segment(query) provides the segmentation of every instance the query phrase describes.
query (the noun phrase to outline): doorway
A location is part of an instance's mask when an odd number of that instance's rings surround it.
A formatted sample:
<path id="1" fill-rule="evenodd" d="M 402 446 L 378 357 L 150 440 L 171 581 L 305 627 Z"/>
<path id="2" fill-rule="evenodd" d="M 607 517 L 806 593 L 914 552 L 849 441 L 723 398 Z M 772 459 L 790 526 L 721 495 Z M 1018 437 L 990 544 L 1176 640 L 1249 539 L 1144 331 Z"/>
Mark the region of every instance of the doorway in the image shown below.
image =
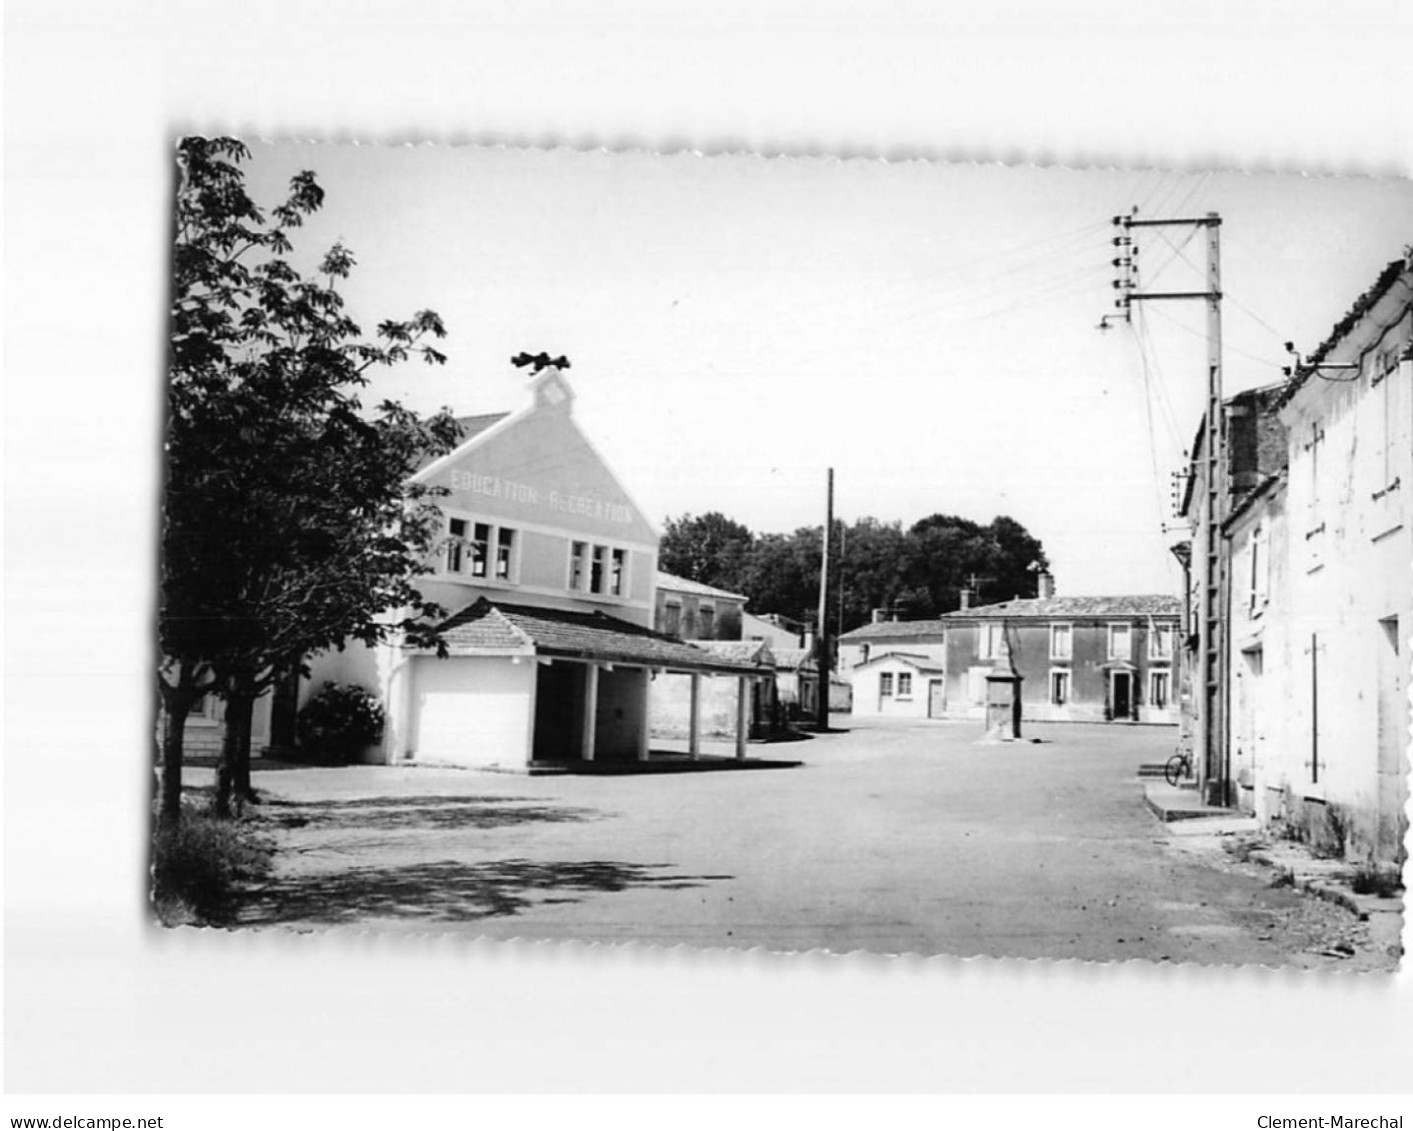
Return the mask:
<path id="1" fill-rule="evenodd" d="M 944 680 L 939 679 L 929 679 L 928 714 L 929 718 L 938 718 L 944 716 L 945 710 Z"/>
<path id="2" fill-rule="evenodd" d="M 1111 675 L 1111 719 L 1131 719 L 1133 712 L 1132 673 L 1125 671 L 1113 671 Z"/>
<path id="3" fill-rule="evenodd" d="M 533 760 L 549 762 L 567 762 L 579 759 L 582 742 L 584 703 L 584 669 L 580 664 L 554 663 L 538 667 L 533 740 Z"/>

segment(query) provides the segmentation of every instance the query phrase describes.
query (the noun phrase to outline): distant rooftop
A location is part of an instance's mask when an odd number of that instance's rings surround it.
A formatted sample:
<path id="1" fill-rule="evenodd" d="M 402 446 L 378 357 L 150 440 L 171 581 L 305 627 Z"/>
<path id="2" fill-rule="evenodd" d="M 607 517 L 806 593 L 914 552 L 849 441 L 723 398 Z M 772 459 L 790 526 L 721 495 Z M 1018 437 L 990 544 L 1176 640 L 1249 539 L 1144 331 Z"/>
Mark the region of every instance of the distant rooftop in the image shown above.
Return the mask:
<path id="1" fill-rule="evenodd" d="M 838 641 L 848 643 L 881 640 L 903 639 L 933 635 L 940 635 L 946 626 L 939 619 L 910 621 L 884 621 L 861 626 L 841 635 Z"/>
<path id="2" fill-rule="evenodd" d="M 1046 598 L 1020 599 L 960 610 L 944 615 L 943 621 L 1005 617 L 1054 619 L 1061 618 L 1166 616 L 1180 616 L 1182 603 L 1177 596 L 1159 595 L 1084 596 L 1058 596 Z"/>
<path id="3" fill-rule="evenodd" d="M 698 596 L 727 598 L 742 601 L 748 600 L 746 596 L 673 575 L 660 570 L 656 573 L 656 588 Z"/>

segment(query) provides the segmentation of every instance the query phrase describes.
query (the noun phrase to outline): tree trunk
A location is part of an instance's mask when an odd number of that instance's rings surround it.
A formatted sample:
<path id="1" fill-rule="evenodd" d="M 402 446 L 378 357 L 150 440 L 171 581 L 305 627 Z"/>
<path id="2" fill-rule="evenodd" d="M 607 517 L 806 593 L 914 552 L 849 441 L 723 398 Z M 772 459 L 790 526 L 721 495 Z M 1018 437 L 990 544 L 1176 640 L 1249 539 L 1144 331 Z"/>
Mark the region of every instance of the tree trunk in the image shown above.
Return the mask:
<path id="1" fill-rule="evenodd" d="M 181 821 L 182 778 L 184 755 L 184 728 L 191 710 L 200 696 L 191 677 L 184 671 L 179 676 L 175 687 L 159 679 L 159 687 L 163 711 L 162 756 L 162 782 L 160 812 L 160 822 L 164 825 L 176 825 Z"/>
<path id="2" fill-rule="evenodd" d="M 217 772 L 216 791 L 212 811 L 219 817 L 230 817 L 236 809 L 242 809 L 249 789 L 249 749 L 254 696 L 250 691 L 248 678 L 235 678 L 230 682 L 225 699 L 225 726 Z M 244 792 L 240 788 L 243 776 Z"/>
<path id="3" fill-rule="evenodd" d="M 164 721 L 162 741 L 162 789 L 160 811 L 160 822 L 165 825 L 174 825 L 180 823 L 181 813 L 183 752 L 184 727 L 194 698 L 164 695 Z"/>

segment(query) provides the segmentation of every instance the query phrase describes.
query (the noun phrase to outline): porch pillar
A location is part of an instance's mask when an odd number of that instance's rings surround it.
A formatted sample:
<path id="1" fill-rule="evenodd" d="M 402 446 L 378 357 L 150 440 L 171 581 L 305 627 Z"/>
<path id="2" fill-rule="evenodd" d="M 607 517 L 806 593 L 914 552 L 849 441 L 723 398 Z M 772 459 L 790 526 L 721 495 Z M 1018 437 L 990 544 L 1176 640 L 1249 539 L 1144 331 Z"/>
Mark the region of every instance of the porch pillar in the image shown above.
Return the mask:
<path id="1" fill-rule="evenodd" d="M 649 761 L 649 714 L 647 705 L 651 691 L 652 671 L 646 668 L 641 671 L 643 686 L 642 702 L 643 706 L 643 711 L 638 738 L 637 759 L 641 762 Z"/>
<path id="2" fill-rule="evenodd" d="M 693 672 L 690 676 L 689 743 L 689 754 L 694 759 L 700 757 L 700 705 L 701 677 L 699 673 Z"/>
<path id="3" fill-rule="evenodd" d="M 738 683 L 737 725 L 735 757 L 739 760 L 745 759 L 750 715 L 750 694 L 752 681 L 750 677 L 740 675 Z"/>
<path id="4" fill-rule="evenodd" d="M 589 663 L 585 672 L 585 697 L 583 719 L 583 732 L 581 738 L 581 759 L 587 762 L 594 761 L 598 689 L 598 666 Z"/>

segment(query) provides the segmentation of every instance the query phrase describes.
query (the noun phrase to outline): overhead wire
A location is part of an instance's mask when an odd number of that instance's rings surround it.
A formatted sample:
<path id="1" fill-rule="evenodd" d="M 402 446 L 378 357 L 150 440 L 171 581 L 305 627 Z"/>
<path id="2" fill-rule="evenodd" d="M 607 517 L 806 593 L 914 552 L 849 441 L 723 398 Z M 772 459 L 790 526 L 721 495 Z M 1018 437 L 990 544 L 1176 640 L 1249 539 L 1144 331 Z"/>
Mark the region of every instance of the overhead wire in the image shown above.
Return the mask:
<path id="1" fill-rule="evenodd" d="M 1143 397 L 1149 444 L 1157 517 L 1160 528 L 1164 522 L 1162 483 L 1157 446 L 1156 430 L 1153 418 L 1153 401 L 1152 380 L 1147 353 L 1145 349 L 1138 329 L 1131 322 L 1130 327 L 1133 332 L 1138 351 L 1143 385 Z"/>

